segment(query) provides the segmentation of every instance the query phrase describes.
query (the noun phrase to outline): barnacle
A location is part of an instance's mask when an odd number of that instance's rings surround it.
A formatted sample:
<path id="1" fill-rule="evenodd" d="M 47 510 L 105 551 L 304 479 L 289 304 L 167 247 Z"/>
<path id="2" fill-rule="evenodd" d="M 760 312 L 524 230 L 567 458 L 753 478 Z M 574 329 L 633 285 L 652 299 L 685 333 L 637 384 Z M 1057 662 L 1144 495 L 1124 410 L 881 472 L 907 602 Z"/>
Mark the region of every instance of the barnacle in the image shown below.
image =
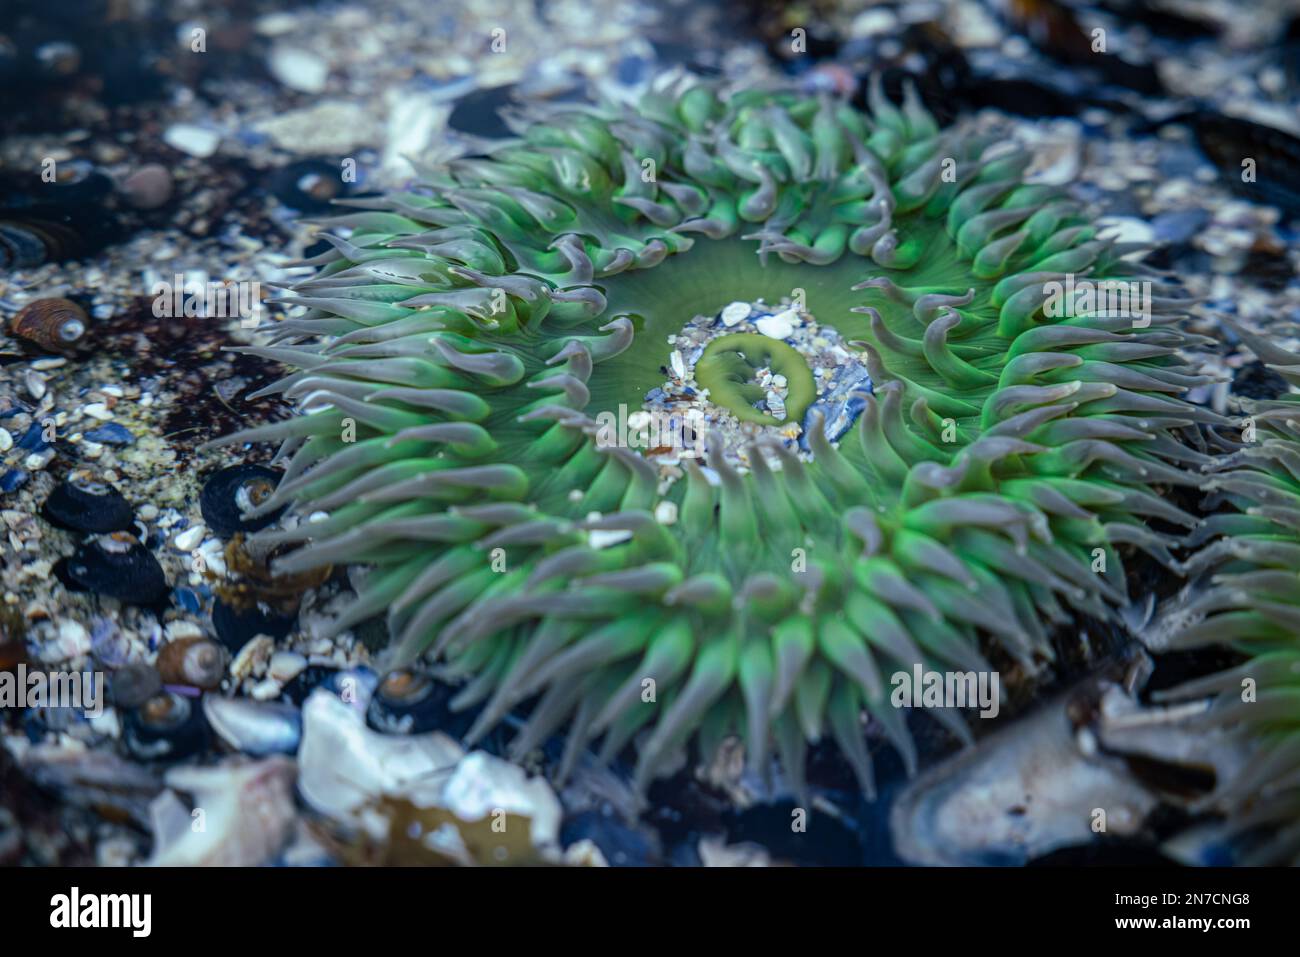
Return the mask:
<path id="1" fill-rule="evenodd" d="M 1202 801 L 1204 808 L 1227 815 L 1227 833 L 1243 846 L 1247 863 L 1300 862 L 1300 649 L 1295 640 L 1300 631 L 1300 396 L 1295 394 L 1252 404 L 1243 420 L 1240 441 L 1219 435 L 1222 452 L 1207 467 L 1206 489 L 1221 498 L 1223 507 L 1187 538 L 1193 552 L 1182 568 L 1191 582 L 1186 592 L 1162 611 L 1162 624 L 1155 635 L 1159 650 L 1196 648 L 1210 644 L 1227 644 L 1249 656 L 1240 666 L 1185 683 L 1160 695 L 1170 701 L 1213 697 L 1209 709 L 1193 720 L 1205 727 L 1226 730 L 1252 759 L 1246 772 L 1223 781 Z M 1258 356 L 1293 384 L 1300 384 L 1300 357 L 1228 322 Z"/>
<path id="2" fill-rule="evenodd" d="M 304 544 L 276 562 L 286 573 L 343 561 L 373 566 L 337 629 L 386 613 L 393 640 L 386 665 L 396 669 L 428 653 L 464 685 L 453 705 L 482 708 L 469 737 L 477 739 L 517 705 L 537 698 L 513 747 L 522 753 L 568 724 L 563 772 L 590 742 L 608 759 L 640 733 L 636 779 L 644 787 L 694 733 L 706 754 L 727 734 L 742 735 L 752 765 L 766 769 L 773 746 L 798 790 L 807 743 L 829 731 L 869 794 L 874 786 L 862 721 L 870 714 L 912 768 L 917 754 L 901 713 L 888 704 L 888 672 L 914 666 L 985 670 L 993 656 L 1034 671 L 1052 658 L 1049 630 L 1077 613 L 1105 617 L 1126 599 L 1120 550 L 1134 546 L 1173 566 L 1164 538 L 1145 518 L 1191 529 L 1197 521 L 1150 489 L 1201 481 L 1187 469 L 1207 459 L 1179 438 L 1184 429 L 1226 421 L 1177 397 L 1199 381 L 1176 356 L 1180 303 L 1162 281 L 1097 233 L 1059 188 L 1022 182 L 1029 157 L 960 131 L 940 131 L 910 91 L 900 108 L 872 88 L 869 117 L 838 100 L 775 89 L 733 89 L 678 76 L 663 78 L 635 108 L 571 103 L 526 107 L 510 118 L 517 138 L 422 166 L 417 187 L 381 198 L 348 200 L 315 276 L 293 290 L 306 315 L 270 327 L 271 344 L 249 350 L 297 370 L 268 389 L 301 403 L 298 417 L 227 436 L 222 442 L 281 441 L 284 481 L 250 516 L 290 505 L 300 522 L 256 536 L 267 545 Z M 851 344 L 871 380 L 854 398 L 854 431 L 830 436 L 798 357 L 773 340 L 767 362 L 787 370 L 800 446 L 763 431 L 737 461 L 725 454 L 723 428 L 708 434 L 703 462 L 683 456 L 684 480 L 669 483 L 639 450 L 597 441 L 597 414 L 642 403 L 664 379 L 668 336 L 733 301 L 789 302 L 797 290 L 816 319 Z M 1156 293 L 1146 320 L 1087 307 L 1052 315 L 1053 284 L 1075 279 L 1149 282 Z M 720 337 L 699 375 L 721 406 L 748 420 L 753 343 Z M 962 714 L 931 710 L 961 740 L 972 737 Z"/>

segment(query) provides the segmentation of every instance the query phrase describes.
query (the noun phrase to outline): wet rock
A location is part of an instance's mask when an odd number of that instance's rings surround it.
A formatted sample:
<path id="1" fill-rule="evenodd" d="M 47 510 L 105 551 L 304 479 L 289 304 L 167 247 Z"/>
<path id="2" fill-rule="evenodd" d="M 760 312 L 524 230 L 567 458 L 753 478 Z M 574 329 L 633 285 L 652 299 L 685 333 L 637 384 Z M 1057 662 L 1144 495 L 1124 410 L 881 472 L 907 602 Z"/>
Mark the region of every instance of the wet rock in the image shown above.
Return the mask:
<path id="1" fill-rule="evenodd" d="M 1069 696 L 1062 696 L 919 776 L 902 794 L 891 809 L 891 828 L 897 853 L 912 864 L 981 866 L 1021 864 L 1061 847 L 1092 840 L 1096 808 L 1105 810 L 1108 834 L 1133 835 L 1156 804 L 1156 798 L 1126 774 L 1122 765 L 1090 758 L 1080 751 L 1068 713 Z"/>

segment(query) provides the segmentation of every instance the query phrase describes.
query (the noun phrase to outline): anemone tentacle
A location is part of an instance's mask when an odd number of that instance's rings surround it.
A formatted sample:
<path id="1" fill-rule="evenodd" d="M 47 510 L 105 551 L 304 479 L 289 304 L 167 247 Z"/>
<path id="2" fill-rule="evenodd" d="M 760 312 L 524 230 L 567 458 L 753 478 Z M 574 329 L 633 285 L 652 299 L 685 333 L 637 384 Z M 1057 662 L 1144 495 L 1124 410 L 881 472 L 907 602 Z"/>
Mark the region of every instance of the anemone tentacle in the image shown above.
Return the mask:
<path id="1" fill-rule="evenodd" d="M 1189 527 L 1197 522 L 1149 489 L 1202 482 L 1187 435 L 1229 422 L 1178 397 L 1203 379 L 1177 357 L 1183 301 L 1095 231 L 1061 189 L 1021 181 L 1029 158 L 936 126 L 910 91 L 898 107 L 872 86 L 869 116 L 836 99 L 667 77 L 636 110 L 574 104 L 530 107 L 511 141 L 425 169 L 417 187 L 381 198 L 354 200 L 315 276 L 293 290 L 306 315 L 268 328 L 273 344 L 252 350 L 296 370 L 270 388 L 302 403 L 302 416 L 228 436 L 223 442 L 282 441 L 289 475 L 263 509 L 328 516 L 260 536 L 268 543 L 305 542 L 278 565 L 294 571 L 347 559 L 375 565 L 345 623 L 388 609 L 391 669 L 428 654 L 468 683 L 456 706 L 482 706 L 471 739 L 538 694 L 520 749 L 569 723 L 575 748 L 598 740 L 607 759 L 639 735 L 637 781 L 645 786 L 694 733 L 704 748 L 734 732 L 760 767 L 774 750 L 799 788 L 805 744 L 829 733 L 869 792 L 874 788 L 862 721 L 870 714 L 911 767 L 917 758 L 902 713 L 889 704 L 887 673 L 914 666 L 987 670 L 996 656 L 1036 671 L 1053 658 L 1048 630 L 1074 612 L 1108 618 L 1126 599 L 1121 552 L 1136 547 L 1170 563 L 1171 537 L 1147 529 L 1141 515 Z M 647 456 L 598 442 L 595 416 L 623 404 L 635 409 L 662 378 L 665 335 L 734 299 L 789 298 L 795 290 L 858 351 L 873 383 L 852 433 L 832 442 L 813 409 L 802 454 L 768 437 L 748 446 L 739 467 L 711 440 L 703 463 L 684 458 L 685 478 L 666 487 Z M 1087 307 L 1056 313 L 1052 286 L 1070 280 L 1153 283 L 1145 322 Z M 718 399 L 744 404 L 721 383 L 740 366 L 717 356 Z M 960 714 L 931 712 L 961 739 L 971 736 Z M 655 705 L 642 700 L 645 679 L 654 679 Z"/>
<path id="2" fill-rule="evenodd" d="M 1201 802 L 1204 809 L 1227 815 L 1227 833 L 1244 844 L 1244 863 L 1300 863 L 1300 623 L 1300 395 L 1293 393 L 1274 400 L 1246 403 L 1239 440 L 1215 432 L 1216 455 L 1204 465 L 1205 487 L 1216 512 L 1188 537 L 1191 554 L 1183 565 L 1190 586 L 1163 608 L 1147 641 L 1159 651 L 1227 644 L 1247 657 L 1241 665 L 1167 690 L 1160 696 L 1168 700 L 1211 699 L 1209 708 L 1195 719 L 1200 725 L 1228 731 L 1234 745 L 1252 756 L 1247 773 L 1221 782 Z M 1293 385 L 1300 385 L 1300 357 L 1226 321 L 1252 351 Z"/>

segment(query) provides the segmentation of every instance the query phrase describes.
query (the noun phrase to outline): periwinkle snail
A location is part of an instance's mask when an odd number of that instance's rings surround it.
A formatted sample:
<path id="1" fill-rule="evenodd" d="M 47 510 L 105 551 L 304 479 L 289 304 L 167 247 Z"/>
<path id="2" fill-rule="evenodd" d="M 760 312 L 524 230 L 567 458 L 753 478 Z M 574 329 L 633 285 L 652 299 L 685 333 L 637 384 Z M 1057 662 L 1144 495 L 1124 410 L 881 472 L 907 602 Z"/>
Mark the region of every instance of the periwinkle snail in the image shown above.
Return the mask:
<path id="1" fill-rule="evenodd" d="M 43 298 L 30 303 L 19 311 L 11 320 L 10 331 L 13 335 L 29 342 L 47 351 L 67 353 L 75 350 L 85 337 L 88 329 L 88 318 L 81 306 L 70 300 L 62 298 Z"/>
<path id="2" fill-rule="evenodd" d="M 173 640 L 160 649 L 157 659 L 157 667 L 164 683 L 168 685 L 182 685 L 208 690 L 217 688 L 225 676 L 227 661 L 226 651 L 219 643 L 203 637 L 195 636 Z"/>

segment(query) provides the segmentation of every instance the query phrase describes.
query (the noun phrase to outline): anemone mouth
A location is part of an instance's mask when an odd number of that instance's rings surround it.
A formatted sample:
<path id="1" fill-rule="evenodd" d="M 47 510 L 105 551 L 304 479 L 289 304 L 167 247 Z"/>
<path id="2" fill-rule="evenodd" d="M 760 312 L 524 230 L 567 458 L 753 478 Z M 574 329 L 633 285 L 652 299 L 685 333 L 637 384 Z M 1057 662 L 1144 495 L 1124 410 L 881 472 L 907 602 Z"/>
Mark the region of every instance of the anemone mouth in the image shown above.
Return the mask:
<path id="1" fill-rule="evenodd" d="M 835 100 L 675 80 L 631 111 L 572 105 L 523 117 L 518 141 L 421 171 L 426 188 L 353 203 L 316 275 L 294 291 L 307 316 L 272 326 L 273 345 L 250 350 L 298 369 L 271 389 L 303 403 L 303 415 L 222 441 L 279 440 L 288 465 L 282 483 L 249 517 L 287 505 L 318 520 L 258 534 L 269 545 L 304 544 L 275 564 L 286 572 L 347 560 L 376 566 L 336 629 L 385 613 L 394 640 L 386 665 L 397 669 L 428 653 L 465 686 L 452 706 L 482 708 L 469 737 L 478 738 L 518 704 L 535 700 L 516 753 L 569 728 L 561 775 L 591 741 L 607 759 L 644 730 L 636 778 L 644 787 L 693 736 L 707 753 L 727 734 L 744 738 L 749 760 L 764 771 L 773 746 L 798 791 L 806 743 L 831 735 L 870 794 L 874 786 L 862 725 L 869 714 L 912 769 L 917 756 L 902 713 L 888 701 L 885 677 L 892 668 L 991 670 L 982 648 L 993 646 L 1031 672 L 1053 658 L 1046 632 L 1076 611 L 1107 618 L 1126 600 L 1119 546 L 1137 546 L 1172 564 L 1166 538 L 1144 527 L 1143 515 L 1190 527 L 1196 520 L 1148 491 L 1152 483 L 1197 484 L 1180 430 L 1223 420 L 1176 397 L 1201 381 L 1176 358 L 1178 301 L 1093 231 L 1059 190 L 1020 182 L 1028 158 L 989 152 L 987 142 L 939 131 L 910 93 L 900 110 L 873 90 L 871 118 Z M 681 481 L 666 481 L 642 448 L 601 440 L 600 414 L 624 407 L 639 415 L 668 381 L 694 378 L 718 413 L 699 456 L 680 457 Z M 1089 308 L 1052 312 L 1053 285 L 1075 277 L 1146 283 L 1154 308 L 1140 319 Z M 815 328 L 851 374 L 828 394 L 818 372 Z M 961 741 L 972 737 L 960 713 L 930 710 Z M 731 304 L 749 305 L 749 316 L 727 327 Z"/>

